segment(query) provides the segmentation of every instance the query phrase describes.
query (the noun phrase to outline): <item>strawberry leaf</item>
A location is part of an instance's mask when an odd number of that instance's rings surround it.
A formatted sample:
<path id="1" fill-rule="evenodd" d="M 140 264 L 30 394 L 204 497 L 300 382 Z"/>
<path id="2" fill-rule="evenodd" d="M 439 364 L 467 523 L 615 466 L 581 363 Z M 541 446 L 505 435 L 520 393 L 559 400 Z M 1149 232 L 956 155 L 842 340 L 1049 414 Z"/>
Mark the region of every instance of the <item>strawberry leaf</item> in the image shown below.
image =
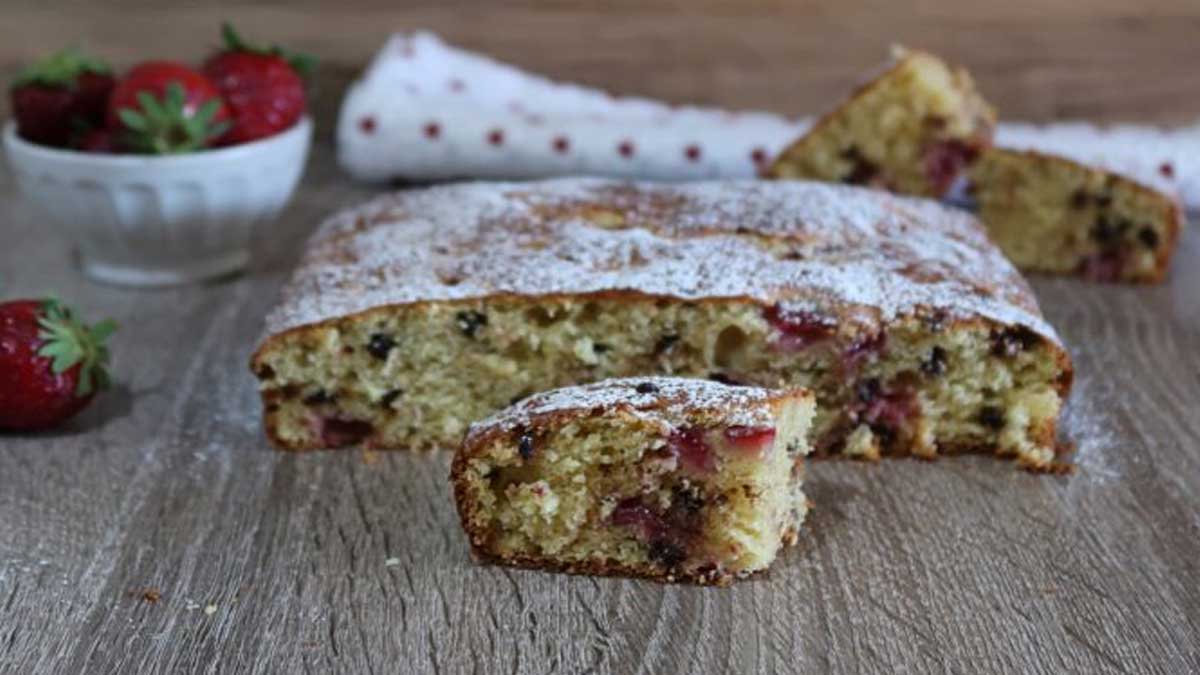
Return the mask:
<path id="1" fill-rule="evenodd" d="M 51 298 L 42 303 L 42 314 L 39 318 L 39 337 L 45 342 L 36 353 L 51 360 L 51 371 L 58 376 L 79 365 L 78 378 L 75 394 L 80 397 L 90 396 L 97 388 L 104 389 L 110 380 L 107 370 L 110 354 L 104 343 L 116 329 L 116 324 L 109 319 L 89 328 L 75 319 L 70 310 L 58 300 Z"/>
<path id="2" fill-rule="evenodd" d="M 126 144 L 135 151 L 148 154 L 174 154 L 191 152 L 205 148 L 212 141 L 224 134 L 229 128 L 227 123 L 213 123 L 222 106 L 220 99 L 212 98 L 204 102 L 195 111 L 189 111 L 186 91 L 179 82 L 169 82 L 160 98 L 151 92 L 142 90 L 135 95 L 140 111 L 124 109 L 118 111 L 118 115 L 127 130 Z"/>
<path id="3" fill-rule="evenodd" d="M 111 74 L 111 69 L 108 64 L 92 57 L 75 48 L 67 48 L 54 53 L 34 63 L 19 73 L 12 83 L 13 88 L 30 85 L 75 87 L 78 77 L 84 73 Z"/>

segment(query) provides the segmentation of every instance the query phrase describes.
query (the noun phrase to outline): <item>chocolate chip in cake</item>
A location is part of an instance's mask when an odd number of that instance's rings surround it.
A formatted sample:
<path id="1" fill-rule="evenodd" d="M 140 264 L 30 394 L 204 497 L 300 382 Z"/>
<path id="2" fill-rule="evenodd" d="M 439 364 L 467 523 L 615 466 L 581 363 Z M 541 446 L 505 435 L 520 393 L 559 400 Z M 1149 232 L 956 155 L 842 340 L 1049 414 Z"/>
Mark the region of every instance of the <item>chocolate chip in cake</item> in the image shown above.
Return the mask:
<path id="1" fill-rule="evenodd" d="M 1012 357 L 1037 345 L 1042 340 L 1038 334 L 1025 326 L 1017 325 L 997 331 L 993 331 L 990 337 L 992 345 L 991 350 L 992 355 L 999 357 Z"/>
<path id="2" fill-rule="evenodd" d="M 686 558 L 686 553 L 681 546 L 666 539 L 657 539 L 650 543 L 647 555 L 651 561 L 664 567 L 674 567 L 683 562 Z"/>
<path id="3" fill-rule="evenodd" d="M 327 392 L 325 389 L 319 389 L 304 397 L 303 402 L 305 405 L 312 406 L 334 402 L 335 397 Z"/>
<path id="4" fill-rule="evenodd" d="M 719 372 L 713 372 L 708 375 L 709 380 L 730 386 L 746 386 L 744 382 L 740 381 L 733 377 L 725 373 L 717 371 Z"/>
<path id="5" fill-rule="evenodd" d="M 946 367 L 946 351 L 940 346 L 934 346 L 930 352 L 928 357 L 921 363 L 920 367 L 921 371 L 927 375 L 934 377 L 940 376 L 945 373 Z"/>
<path id="6" fill-rule="evenodd" d="M 671 350 L 680 339 L 679 334 L 664 334 L 656 343 L 654 349 L 655 355 L 661 355 Z"/>
<path id="7" fill-rule="evenodd" d="M 979 410 L 978 420 L 981 425 L 993 430 L 1000 430 L 1004 428 L 1006 421 L 1005 413 L 1002 408 L 995 406 L 985 406 Z"/>
<path id="8" fill-rule="evenodd" d="M 1095 201 L 1096 205 L 1101 208 L 1106 208 L 1111 206 L 1113 198 L 1112 198 L 1111 194 L 1105 193 L 1096 196 Z"/>
<path id="9" fill-rule="evenodd" d="M 638 393 L 649 394 L 657 393 L 659 390 L 657 386 L 650 382 L 639 382 L 635 388 Z"/>
<path id="10" fill-rule="evenodd" d="M 260 366 L 254 371 L 256 376 L 261 379 L 266 380 L 273 379 L 277 373 L 268 365 L 265 364 Z"/>
<path id="11" fill-rule="evenodd" d="M 374 357 L 381 360 L 386 360 L 390 352 L 397 344 L 394 338 L 384 333 L 375 333 L 370 336 L 366 349 Z"/>
<path id="12" fill-rule="evenodd" d="M 1114 243 L 1119 237 L 1119 230 L 1116 224 L 1103 215 L 1101 215 L 1096 220 L 1093 225 L 1089 230 L 1089 237 L 1094 241 L 1102 245 L 1108 245 Z"/>
<path id="13" fill-rule="evenodd" d="M 1147 225 L 1139 229 L 1138 234 L 1138 239 L 1147 249 L 1157 249 L 1159 242 L 1159 235 L 1154 229 Z"/>
<path id="14" fill-rule="evenodd" d="M 379 401 L 380 405 L 384 407 L 390 407 L 393 402 L 403 395 L 404 391 L 401 389 L 391 389 L 382 396 Z"/>
<path id="15" fill-rule="evenodd" d="M 1071 194 L 1071 206 L 1076 209 L 1082 209 L 1086 207 L 1090 201 L 1090 196 L 1086 190 L 1082 188 L 1078 188 Z"/>
<path id="16" fill-rule="evenodd" d="M 594 343 L 592 349 L 595 354 L 601 354 L 609 352 L 612 349 L 610 345 L 603 343 Z"/>
<path id="17" fill-rule="evenodd" d="M 461 332 L 468 338 L 475 338 L 480 328 L 486 326 L 488 322 L 487 316 L 480 312 L 473 310 L 460 311 L 456 315 L 456 322 Z"/>
<path id="18" fill-rule="evenodd" d="M 520 435 L 518 442 L 518 452 L 522 459 L 527 461 L 532 458 L 535 450 L 534 443 L 534 438 L 532 434 L 527 432 L 525 432 Z"/>
<path id="19" fill-rule="evenodd" d="M 850 172 L 843 176 L 842 182 L 855 185 L 863 185 L 872 183 L 880 174 L 880 167 L 864 157 L 856 147 L 852 146 L 842 151 L 841 157 L 852 164 Z"/>
<path id="20" fill-rule="evenodd" d="M 882 388 L 880 381 L 876 378 L 871 378 L 860 382 L 855 387 L 855 394 L 859 401 L 864 403 L 868 403 L 874 400 L 880 395 Z"/>

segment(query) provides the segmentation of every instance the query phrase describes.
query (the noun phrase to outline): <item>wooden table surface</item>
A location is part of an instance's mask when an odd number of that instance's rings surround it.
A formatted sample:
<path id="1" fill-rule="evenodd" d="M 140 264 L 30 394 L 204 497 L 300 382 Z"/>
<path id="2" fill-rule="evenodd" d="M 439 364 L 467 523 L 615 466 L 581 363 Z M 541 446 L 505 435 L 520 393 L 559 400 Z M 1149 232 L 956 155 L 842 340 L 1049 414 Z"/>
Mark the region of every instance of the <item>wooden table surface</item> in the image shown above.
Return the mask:
<path id="1" fill-rule="evenodd" d="M 539 673 L 1197 672 L 1200 661 L 1200 231 L 1186 232 L 1169 283 L 1155 288 L 1104 287 L 1063 280 L 1034 280 L 1044 311 L 1064 335 L 1079 375 L 1064 427 L 1080 448 L 1073 477 L 1034 476 L 987 458 L 812 463 L 808 491 L 817 504 L 799 546 L 783 555 L 769 574 L 725 590 L 481 568 L 471 562 L 447 492 L 447 455 L 343 452 L 290 455 L 270 451 L 260 431 L 257 394 L 246 364 L 267 312 L 305 237 L 322 215 L 371 193 L 338 174 L 327 141 L 316 147 L 303 188 L 281 221 L 261 234 L 254 268 L 240 278 L 194 287 L 151 292 L 89 284 L 70 262 L 70 244 L 17 198 L 10 173 L 0 168 L 0 298 L 57 292 L 95 318 L 112 315 L 122 326 L 114 341 L 117 386 L 61 432 L 0 438 L 0 673 L 499 672 Z M 926 2 L 914 16 L 898 3 L 857 2 L 840 15 L 803 3 L 756 2 L 748 15 L 732 0 L 708 0 L 690 12 L 663 0 L 602 12 L 571 2 L 450 3 L 432 10 L 369 1 L 352 13 L 317 3 L 223 3 L 168 8 L 131 0 L 99 3 L 6 4 L 0 28 L 0 72 L 81 34 L 120 63 L 151 52 L 193 58 L 212 42 L 217 18 L 236 13 L 251 30 L 333 55 L 333 81 L 342 84 L 390 30 L 430 25 L 454 40 L 547 72 L 628 92 L 800 114 L 820 109 L 895 38 L 943 50 L 975 67 L 985 90 L 1018 118 L 1193 119 L 1199 99 L 1195 0 L 1090 0 L 1082 17 L 1079 2 L 963 3 L 968 18 Z M 327 89 L 322 110 L 332 110 L 337 91 Z"/>
<path id="2" fill-rule="evenodd" d="M 1065 428 L 1080 447 L 1075 476 L 1034 476 L 990 458 L 812 463 L 808 491 L 817 504 L 798 547 L 786 552 L 767 575 L 722 590 L 479 567 L 471 561 L 447 492 L 447 454 L 333 452 L 285 455 L 270 450 L 260 431 L 255 383 L 245 367 L 265 314 L 317 216 L 368 194 L 334 170 L 331 147 L 320 145 L 303 188 L 283 219 L 260 239 L 258 263 L 246 276 L 174 291 L 127 290 L 88 283 L 68 262 L 69 241 L 51 232 L 15 194 L 10 174 L 0 172 L 0 201 L 6 244 L 0 251 L 0 284 L 6 297 L 55 291 L 96 317 L 112 316 L 122 324 L 114 345 L 117 386 L 61 432 L 0 438 L 0 673 L 499 672 L 546 673 L 1006 672 L 1194 672 L 1200 668 L 1200 292 L 1200 231 L 1187 231 L 1169 284 L 1153 288 L 1104 287 L 1063 280 L 1035 281 L 1045 312 L 1065 336 L 1079 373 Z"/>

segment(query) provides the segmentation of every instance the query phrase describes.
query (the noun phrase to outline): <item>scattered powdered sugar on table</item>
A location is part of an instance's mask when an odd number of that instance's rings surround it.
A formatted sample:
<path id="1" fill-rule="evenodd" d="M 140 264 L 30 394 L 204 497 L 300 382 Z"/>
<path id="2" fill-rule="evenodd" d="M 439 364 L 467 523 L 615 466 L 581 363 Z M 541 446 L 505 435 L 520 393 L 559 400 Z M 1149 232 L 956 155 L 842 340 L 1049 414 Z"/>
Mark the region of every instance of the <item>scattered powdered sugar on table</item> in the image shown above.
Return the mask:
<path id="1" fill-rule="evenodd" d="M 1117 449 L 1119 436 L 1107 413 L 1117 408 L 1117 400 L 1113 392 L 1103 386 L 1095 377 L 1077 376 L 1060 422 L 1060 437 L 1076 446 L 1076 451 L 1072 459 L 1082 473 L 1094 480 L 1102 482 L 1120 478 L 1109 455 Z"/>
<path id="2" fill-rule="evenodd" d="M 538 417 L 577 411 L 608 411 L 618 409 L 644 417 L 660 420 L 672 425 L 682 422 L 689 410 L 724 411 L 723 423 L 727 425 L 763 425 L 772 423 L 772 415 L 767 403 L 777 397 L 778 393 L 755 387 L 731 386 L 707 380 L 669 377 L 637 377 L 613 379 L 577 386 L 566 387 L 533 395 L 471 426 L 468 439 L 496 429 L 510 430 L 531 425 Z"/>
<path id="3" fill-rule="evenodd" d="M 395 193 L 333 216 L 315 235 L 279 306 L 268 319 L 268 331 L 278 332 L 383 306 L 428 301 L 466 300 L 508 294 L 527 296 L 623 291 L 686 300 L 721 298 L 742 299 L 831 317 L 872 315 L 877 322 L 934 312 L 951 319 L 984 317 L 1005 324 L 1021 324 L 1058 342 L 1056 332 L 1043 320 L 1028 285 L 968 214 L 930 202 L 855 187 L 796 181 L 715 181 L 673 185 L 574 178 L 528 183 L 465 183 Z"/>

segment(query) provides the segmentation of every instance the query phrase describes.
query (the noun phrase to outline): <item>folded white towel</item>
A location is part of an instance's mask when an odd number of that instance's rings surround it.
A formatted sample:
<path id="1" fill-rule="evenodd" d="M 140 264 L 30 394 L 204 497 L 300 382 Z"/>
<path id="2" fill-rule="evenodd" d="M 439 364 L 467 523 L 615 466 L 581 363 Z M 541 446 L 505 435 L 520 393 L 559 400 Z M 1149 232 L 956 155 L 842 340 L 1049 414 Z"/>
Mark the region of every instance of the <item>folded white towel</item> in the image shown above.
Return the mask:
<path id="1" fill-rule="evenodd" d="M 454 178 L 529 178 L 573 174 L 585 174 L 666 180 L 753 176 L 760 166 L 802 133 L 811 122 L 764 113 L 669 105 L 649 99 L 614 97 L 602 91 L 553 81 L 446 44 L 432 33 L 395 34 L 373 60 L 362 79 L 353 84 L 343 102 L 338 129 L 339 161 L 356 178 L 375 181 L 400 179 L 418 181 Z M 1044 125 L 1002 124 L 997 135 L 999 144 L 1043 150 L 1102 165 L 1177 191 L 1191 208 L 1200 208 L 1200 125 L 1171 132 L 1133 125 L 1104 129 L 1084 123 Z"/>

